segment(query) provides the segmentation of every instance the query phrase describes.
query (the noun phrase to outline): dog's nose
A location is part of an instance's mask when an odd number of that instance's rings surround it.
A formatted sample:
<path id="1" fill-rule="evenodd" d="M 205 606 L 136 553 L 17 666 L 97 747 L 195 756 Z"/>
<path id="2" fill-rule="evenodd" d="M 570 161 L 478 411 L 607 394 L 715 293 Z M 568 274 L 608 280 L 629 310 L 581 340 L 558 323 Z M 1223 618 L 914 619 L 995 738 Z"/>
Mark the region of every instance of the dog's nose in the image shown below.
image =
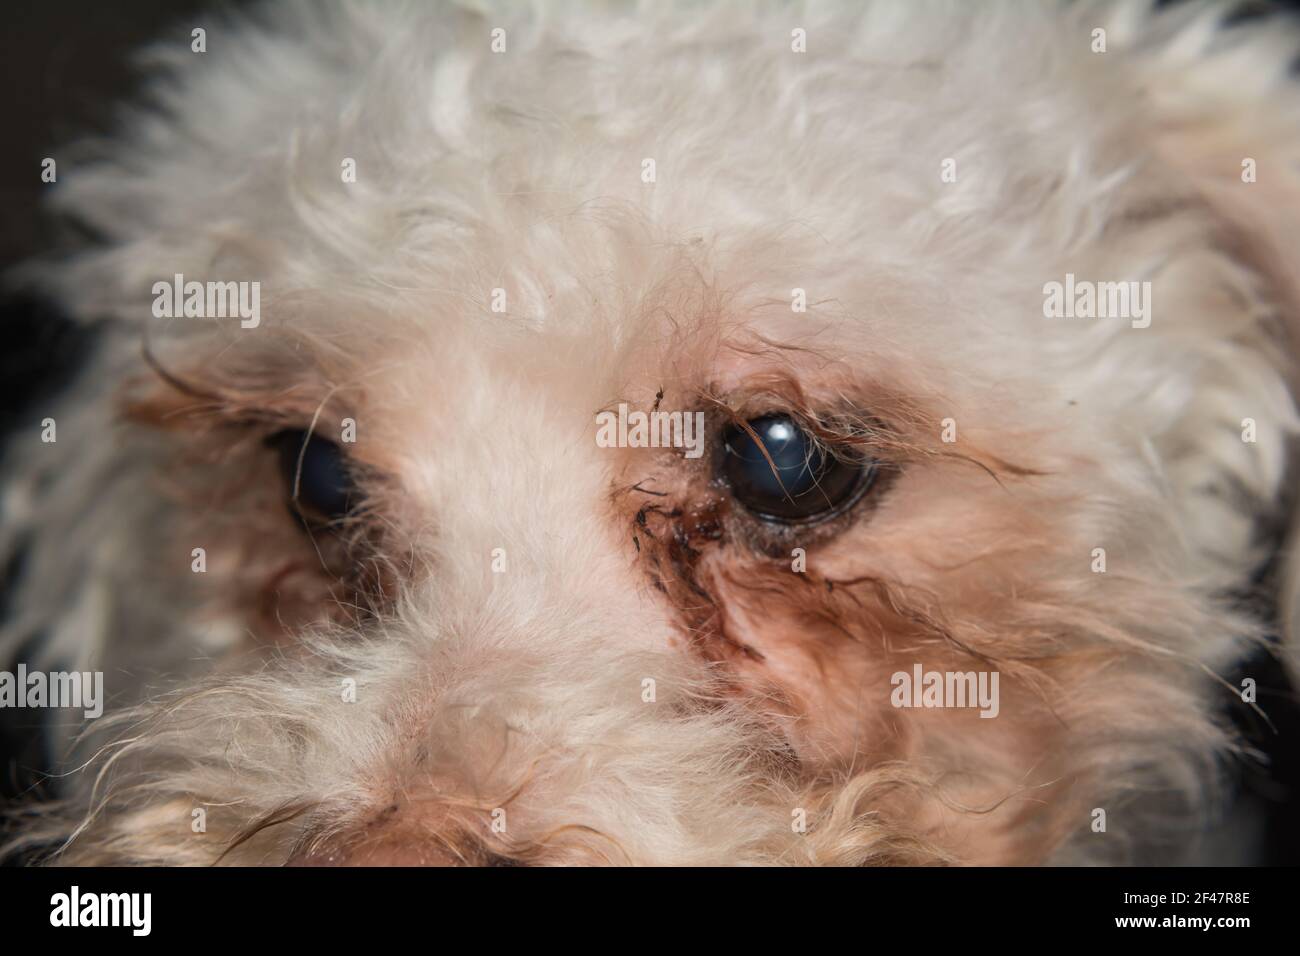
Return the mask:
<path id="1" fill-rule="evenodd" d="M 390 840 L 376 843 L 365 843 L 350 847 L 337 845 L 321 847 L 296 853 L 285 864 L 293 867 L 345 866 L 442 867 L 473 865 L 473 859 L 459 855 L 448 848 L 426 842 Z"/>
<path id="2" fill-rule="evenodd" d="M 292 855 L 286 866 L 361 866 L 440 867 L 485 865 L 489 856 L 477 840 L 464 834 L 447 819 L 437 821 L 422 813 L 416 822 L 408 807 L 405 811 L 392 807 L 364 829 L 331 836 L 323 840 L 314 840 Z"/>

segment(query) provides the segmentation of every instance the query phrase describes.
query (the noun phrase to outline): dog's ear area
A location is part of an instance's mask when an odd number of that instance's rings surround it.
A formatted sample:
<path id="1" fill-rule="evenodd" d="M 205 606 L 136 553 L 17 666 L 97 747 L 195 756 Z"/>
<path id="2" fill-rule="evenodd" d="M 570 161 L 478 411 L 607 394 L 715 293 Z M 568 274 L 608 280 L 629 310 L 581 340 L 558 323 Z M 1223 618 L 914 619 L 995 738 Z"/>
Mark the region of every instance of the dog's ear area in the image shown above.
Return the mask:
<path id="1" fill-rule="evenodd" d="M 1274 514 L 1262 514 L 1257 538 L 1270 537 L 1269 525 L 1291 528 L 1278 567 L 1279 626 L 1293 675 L 1300 676 L 1300 560 L 1295 557 L 1300 534 L 1300 459 L 1296 453 L 1296 396 L 1300 396 L 1300 75 L 1300 15 L 1276 10 L 1243 18 L 1232 4 L 1185 3 L 1147 12 L 1116 9 L 1109 29 L 1112 52 L 1120 52 L 1131 72 L 1131 93 L 1140 112 L 1144 148 L 1167 194 L 1182 206 L 1204 210 L 1215 248 L 1250 276 L 1236 290 L 1250 299 L 1233 306 L 1247 322 L 1229 329 L 1226 315 L 1220 332 L 1257 351 L 1293 396 L 1289 402 L 1262 404 L 1262 398 L 1231 384 L 1243 371 L 1205 384 L 1207 407 L 1231 406 L 1222 412 L 1225 419 L 1258 419 L 1258 440 L 1224 434 L 1211 443 L 1209 424 L 1189 440 L 1203 444 L 1211 465 L 1256 476 L 1249 488 L 1254 496 L 1270 488 Z M 1244 329 L 1255 328 L 1247 345 Z M 1221 498 L 1234 482 L 1214 493 Z"/>
<path id="2" fill-rule="evenodd" d="M 1222 228 L 1221 243 L 1268 284 L 1268 290 L 1292 331 L 1300 332 L 1300 155 L 1300 15 L 1282 13 L 1236 22 L 1227 21 L 1231 6 L 1191 4 L 1154 19 L 1155 31 L 1131 50 L 1143 112 L 1149 119 L 1150 144 L 1160 165 L 1184 189 L 1210 209 Z"/>
<path id="3" fill-rule="evenodd" d="M 1281 110 L 1252 124 L 1247 116 L 1225 117 L 1221 124 L 1202 123 L 1173 126 L 1163 131 L 1157 141 L 1167 163 L 1180 172 L 1222 225 L 1222 239 L 1235 257 L 1262 278 L 1290 337 L 1300 339 L 1300 83 L 1289 114 L 1296 119 L 1291 123 L 1276 122 L 1288 114 Z"/>

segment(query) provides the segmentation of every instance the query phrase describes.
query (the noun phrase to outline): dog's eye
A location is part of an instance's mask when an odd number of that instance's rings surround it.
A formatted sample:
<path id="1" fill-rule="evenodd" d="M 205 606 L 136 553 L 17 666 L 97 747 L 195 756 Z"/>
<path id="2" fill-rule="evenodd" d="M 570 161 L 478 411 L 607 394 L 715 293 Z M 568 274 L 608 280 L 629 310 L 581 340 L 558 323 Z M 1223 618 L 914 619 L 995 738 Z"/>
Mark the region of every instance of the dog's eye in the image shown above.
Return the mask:
<path id="1" fill-rule="evenodd" d="M 272 436 L 269 441 L 279 452 L 281 468 L 292 499 L 299 510 L 329 519 L 337 519 L 347 516 L 356 497 L 344 452 L 336 443 L 299 429 L 287 429 Z"/>
<path id="2" fill-rule="evenodd" d="M 721 475 L 729 486 L 733 497 L 748 510 L 764 520 L 782 523 L 799 523 L 823 520 L 843 512 L 861 496 L 870 484 L 875 470 L 873 463 L 830 454 L 793 417 L 783 414 L 770 414 L 748 421 L 751 432 L 734 424 L 725 431 Z"/>

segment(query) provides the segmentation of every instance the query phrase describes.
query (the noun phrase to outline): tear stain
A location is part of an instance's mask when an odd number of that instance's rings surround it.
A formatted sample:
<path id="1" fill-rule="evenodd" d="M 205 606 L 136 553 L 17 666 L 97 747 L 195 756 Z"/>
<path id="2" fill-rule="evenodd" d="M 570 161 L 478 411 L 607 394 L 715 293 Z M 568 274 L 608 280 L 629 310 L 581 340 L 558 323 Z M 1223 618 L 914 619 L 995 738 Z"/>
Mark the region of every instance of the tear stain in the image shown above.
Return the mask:
<path id="1" fill-rule="evenodd" d="M 670 601 L 689 646 L 709 660 L 725 661 L 739 654 L 758 662 L 765 660 L 761 653 L 729 633 L 723 611 L 705 583 L 702 564 L 706 556 L 725 541 L 729 498 L 713 490 L 693 499 L 684 507 L 671 507 L 656 501 L 643 504 L 635 514 L 633 539 L 639 556 L 647 564 L 653 586 Z"/>

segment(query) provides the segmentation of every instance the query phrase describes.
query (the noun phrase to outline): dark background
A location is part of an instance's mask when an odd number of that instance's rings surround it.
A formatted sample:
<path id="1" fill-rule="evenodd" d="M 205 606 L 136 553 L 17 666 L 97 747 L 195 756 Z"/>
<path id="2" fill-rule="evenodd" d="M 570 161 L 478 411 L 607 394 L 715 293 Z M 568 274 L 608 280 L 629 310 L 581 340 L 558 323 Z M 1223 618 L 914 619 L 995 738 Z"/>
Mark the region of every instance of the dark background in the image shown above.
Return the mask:
<path id="1" fill-rule="evenodd" d="M 217 3 L 188 0 L 132 0 L 116 3 L 91 0 L 50 0 L 24 3 L 11 0 L 0 13 L 0 96 L 8 141 L 0 152 L 0 430 L 0 442 L 16 427 L 35 427 L 35 406 L 68 379 L 87 351 L 88 335 L 46 304 L 13 292 L 3 280 L 13 265 L 56 246 L 59 228 L 42 215 L 41 200 L 49 186 L 40 181 L 40 160 L 83 135 L 112 130 L 115 105 L 138 90 L 140 75 L 133 66 L 132 53 L 148 42 L 165 37 L 188 44 L 191 28 L 206 25 L 211 13 L 250 5 L 239 0 Z M 1214 846 L 1224 846 L 1223 860 L 1251 859 L 1259 863 L 1300 864 L 1300 706 L 1279 665 L 1265 654 L 1240 668 L 1259 682 L 1261 707 L 1268 713 L 1276 733 L 1242 705 L 1231 716 L 1266 757 L 1267 765 L 1245 764 L 1239 769 L 1237 813 L 1213 838 Z M 40 759 L 24 712 L 0 710 L 0 804 L 14 797 L 39 798 L 46 790 L 39 777 Z M 1276 5 L 1300 11 L 1300 0 L 1275 3 L 1242 3 L 1243 17 Z M 0 568 L 0 614 L 4 613 L 4 582 L 21 572 L 21 567 Z M 1260 580 L 1267 593 L 1268 572 Z"/>
<path id="2" fill-rule="evenodd" d="M 40 182 L 40 162 L 46 157 L 60 158 L 57 149 L 82 137 L 112 131 L 116 106 L 140 86 L 132 57 L 142 46 L 165 37 L 188 44 L 191 29 L 205 24 L 210 13 L 250 6 L 238 0 L 204 3 L 197 0 L 47 0 L 5 3 L 0 15 L 0 100 L 7 142 L 0 151 L 0 329 L 0 437 L 6 436 L 24 414 L 24 409 L 65 379 L 84 350 L 84 336 L 62 317 L 27 296 L 15 294 L 7 280 L 11 267 L 36 253 L 49 251 L 60 238 L 60 229 L 41 212 L 45 191 L 56 187 Z"/>

